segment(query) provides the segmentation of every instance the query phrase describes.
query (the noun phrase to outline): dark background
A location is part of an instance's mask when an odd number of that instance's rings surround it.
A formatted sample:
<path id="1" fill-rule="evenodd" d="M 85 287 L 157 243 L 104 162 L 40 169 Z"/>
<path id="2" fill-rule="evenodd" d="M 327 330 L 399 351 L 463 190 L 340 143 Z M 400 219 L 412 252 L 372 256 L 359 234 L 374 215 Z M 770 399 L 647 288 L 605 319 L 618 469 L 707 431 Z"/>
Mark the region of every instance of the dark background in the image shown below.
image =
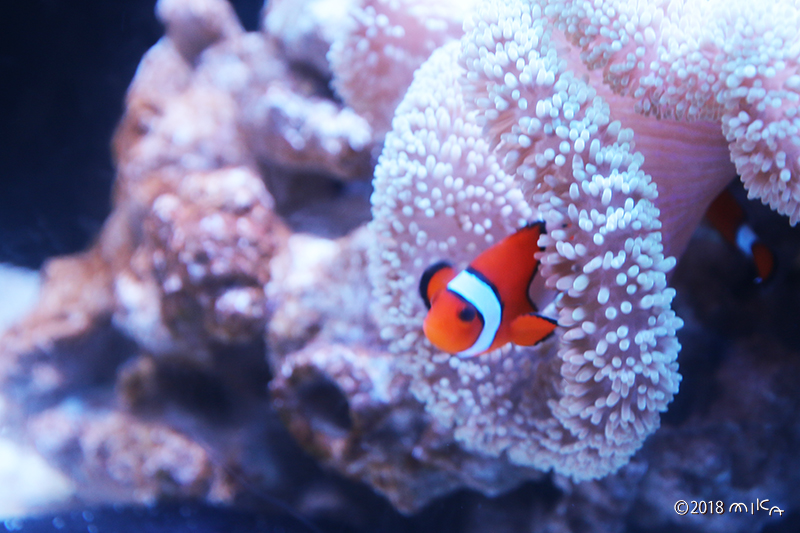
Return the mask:
<path id="1" fill-rule="evenodd" d="M 0 22 L 0 261 L 37 269 L 47 257 L 74 252 L 85 248 L 97 233 L 110 208 L 109 197 L 114 174 L 109 145 L 114 129 L 123 111 L 125 93 L 142 55 L 164 32 L 154 13 L 155 0 L 10 0 L 4 2 Z M 263 1 L 259 0 L 233 0 L 233 4 L 247 30 L 256 30 Z"/>

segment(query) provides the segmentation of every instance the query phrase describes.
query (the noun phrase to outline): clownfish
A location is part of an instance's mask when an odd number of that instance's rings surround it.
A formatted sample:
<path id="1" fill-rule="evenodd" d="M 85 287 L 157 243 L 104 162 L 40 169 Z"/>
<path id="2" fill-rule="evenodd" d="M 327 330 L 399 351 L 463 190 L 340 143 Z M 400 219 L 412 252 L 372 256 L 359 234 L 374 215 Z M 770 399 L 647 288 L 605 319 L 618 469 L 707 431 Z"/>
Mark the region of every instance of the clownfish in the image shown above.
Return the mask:
<path id="1" fill-rule="evenodd" d="M 440 350 L 463 357 L 475 356 L 498 348 L 510 342 L 523 346 L 534 345 L 551 335 L 557 326 L 557 321 L 539 314 L 537 306 L 531 299 L 529 290 L 539 267 L 533 253 L 540 250 L 538 239 L 544 231 L 544 223 L 540 221 L 525 226 L 478 255 L 465 270 L 457 273 L 449 262 L 442 261 L 429 266 L 421 277 L 419 290 L 428 311 L 422 327 L 428 340 Z"/>
<path id="2" fill-rule="evenodd" d="M 741 252 L 752 261 L 755 271 L 754 282 L 759 283 L 766 282 L 772 277 L 775 267 L 775 258 L 772 250 L 763 243 L 753 229 L 747 222 L 744 210 L 729 190 L 726 189 L 711 203 L 706 212 L 705 216 L 707 220 L 723 237 L 726 241 L 733 245 Z"/>

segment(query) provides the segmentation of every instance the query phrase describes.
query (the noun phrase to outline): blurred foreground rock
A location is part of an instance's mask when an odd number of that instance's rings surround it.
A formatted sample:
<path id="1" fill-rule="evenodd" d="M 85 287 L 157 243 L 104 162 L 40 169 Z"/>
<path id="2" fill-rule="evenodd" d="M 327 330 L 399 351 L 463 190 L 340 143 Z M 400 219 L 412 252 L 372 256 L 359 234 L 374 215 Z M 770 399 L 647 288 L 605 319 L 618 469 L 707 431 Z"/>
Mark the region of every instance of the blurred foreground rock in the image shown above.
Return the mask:
<path id="1" fill-rule="evenodd" d="M 261 32 L 245 33 L 224 0 L 161 0 L 157 8 L 168 34 L 146 54 L 128 93 L 127 108 L 113 143 L 118 167 L 114 210 L 95 246 L 82 254 L 55 259 L 45 267 L 39 307 L 0 338 L 0 367 L 6 432 L 33 446 L 72 480 L 78 497 L 87 502 L 153 502 L 168 498 L 193 498 L 226 505 L 268 506 L 276 497 L 321 526 L 356 531 L 709 531 L 752 532 L 780 522 L 780 516 L 728 514 L 728 504 L 767 499 L 787 512 L 799 509 L 800 427 L 800 337 L 793 328 L 800 311 L 800 240 L 780 216 L 763 215 L 757 228 L 777 251 L 782 269 L 769 287 L 749 286 L 744 260 L 707 229 L 697 233 L 674 277 L 677 313 L 685 320 L 680 360 L 685 381 L 661 428 L 621 472 L 596 482 L 575 484 L 556 476 L 512 465 L 504 455 L 488 457 L 469 452 L 455 441 L 452 429 L 435 424 L 409 390 L 409 378 L 398 371 L 373 322 L 365 259 L 373 238 L 364 227 L 374 147 L 370 125 L 327 94 L 325 52 L 336 23 L 326 27 L 330 1 L 270 2 Z M 725 501 L 726 515 L 676 515 L 673 505 L 679 500 Z M 559 361 L 544 358 L 534 363 L 543 372 Z"/>
<path id="2" fill-rule="evenodd" d="M 155 10 L 167 33 L 143 58 L 127 94 L 126 109 L 112 143 L 117 170 L 112 211 L 96 244 L 85 253 L 53 259 L 45 267 L 39 305 L 0 340 L 0 375 L 5 405 L 4 430 L 29 443 L 75 481 L 76 496 L 90 502 L 151 502 L 166 497 L 189 497 L 229 503 L 250 490 L 277 490 L 288 483 L 285 477 L 314 467 L 297 453 L 268 404 L 267 387 L 269 377 L 263 338 L 269 308 L 264 289 L 270 278 L 271 260 L 285 246 L 290 230 L 285 220 L 308 218 L 309 199 L 341 198 L 343 183 L 370 180 L 373 144 L 368 123 L 330 97 L 325 81 L 297 59 L 286 58 L 277 39 L 263 32 L 244 32 L 231 6 L 224 0 L 161 0 Z M 330 231 L 341 234 L 365 218 L 368 208 L 360 192 L 362 207 L 343 227 L 335 221 Z M 295 185 L 316 183 L 313 195 Z"/>

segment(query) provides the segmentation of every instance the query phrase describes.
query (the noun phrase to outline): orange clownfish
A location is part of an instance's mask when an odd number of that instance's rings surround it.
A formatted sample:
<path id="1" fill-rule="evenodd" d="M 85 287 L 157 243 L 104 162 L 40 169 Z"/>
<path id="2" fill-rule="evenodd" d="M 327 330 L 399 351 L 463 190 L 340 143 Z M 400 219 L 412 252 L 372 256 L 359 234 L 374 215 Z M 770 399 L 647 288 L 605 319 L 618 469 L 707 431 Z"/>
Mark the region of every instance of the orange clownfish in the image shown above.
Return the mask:
<path id="1" fill-rule="evenodd" d="M 759 283 L 767 281 L 772 277 L 775 267 L 775 257 L 771 249 L 766 246 L 747 222 L 744 210 L 730 191 L 726 189 L 711 203 L 706 212 L 705 216 L 709 223 L 730 243 L 751 260 L 755 271 L 754 282 Z"/>
<path id="2" fill-rule="evenodd" d="M 432 344 L 443 351 L 465 357 L 475 356 L 498 348 L 509 342 L 524 346 L 534 345 L 552 334 L 557 325 L 557 321 L 539 314 L 536 304 L 530 299 L 529 290 L 539 267 L 533 253 L 539 250 L 538 239 L 544 231 L 544 222 L 536 222 L 522 228 L 491 247 L 476 257 L 465 270 L 457 273 L 449 263 L 442 261 L 429 266 L 423 274 L 419 286 L 421 296 L 429 310 L 423 325 L 424 334 Z"/>

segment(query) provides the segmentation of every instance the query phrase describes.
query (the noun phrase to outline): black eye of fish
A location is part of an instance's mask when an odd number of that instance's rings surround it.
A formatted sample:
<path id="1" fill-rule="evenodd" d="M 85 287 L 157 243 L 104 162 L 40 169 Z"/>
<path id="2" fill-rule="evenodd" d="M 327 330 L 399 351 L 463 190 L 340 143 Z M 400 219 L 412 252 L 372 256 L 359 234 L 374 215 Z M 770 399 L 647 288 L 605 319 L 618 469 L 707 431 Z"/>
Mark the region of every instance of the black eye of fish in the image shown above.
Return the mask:
<path id="1" fill-rule="evenodd" d="M 476 316 L 476 312 L 472 305 L 464 308 L 459 312 L 458 316 L 459 320 L 466 322 L 472 321 Z"/>

